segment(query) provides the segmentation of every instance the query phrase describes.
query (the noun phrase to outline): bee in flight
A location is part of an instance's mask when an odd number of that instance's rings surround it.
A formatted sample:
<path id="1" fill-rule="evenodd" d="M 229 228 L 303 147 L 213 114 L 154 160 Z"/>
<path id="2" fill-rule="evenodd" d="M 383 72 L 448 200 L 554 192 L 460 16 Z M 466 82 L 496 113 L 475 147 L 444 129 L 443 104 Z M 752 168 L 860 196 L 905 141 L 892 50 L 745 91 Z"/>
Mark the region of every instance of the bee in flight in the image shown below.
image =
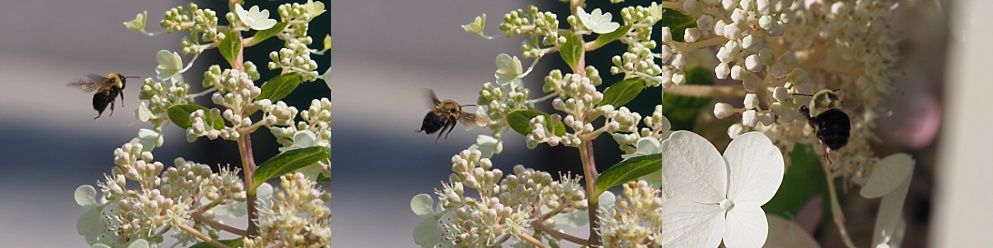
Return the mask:
<path id="1" fill-rule="evenodd" d="M 444 132 L 446 140 L 448 135 L 453 130 L 457 122 L 461 122 L 464 125 L 468 125 L 481 126 L 486 125 L 487 121 L 485 117 L 478 116 L 472 113 L 462 112 L 462 107 L 477 105 L 460 105 L 456 102 L 452 100 L 439 100 L 432 89 L 429 93 L 434 107 L 426 114 L 423 120 L 421 129 L 416 132 L 424 131 L 427 135 L 440 131 L 435 141 L 436 144 Z M 448 129 L 447 133 L 444 129 Z"/>
<path id="2" fill-rule="evenodd" d="M 825 158 L 831 163 L 828 153 L 839 150 L 847 144 L 849 140 L 851 125 L 849 117 L 846 113 L 841 110 L 841 104 L 839 96 L 832 90 L 824 89 L 812 95 L 800 94 L 793 94 L 795 95 L 812 96 L 809 106 L 801 106 L 799 110 L 807 119 L 810 126 L 814 128 L 817 137 L 825 147 Z"/>
<path id="3" fill-rule="evenodd" d="M 122 93 L 126 83 L 126 78 L 139 78 L 135 76 L 127 77 L 118 73 L 110 73 L 104 76 L 93 74 L 89 74 L 86 79 L 77 79 L 70 82 L 67 86 L 77 88 L 86 92 L 95 92 L 93 96 L 92 103 L 93 108 L 99 113 L 94 119 L 99 118 L 104 110 L 110 105 L 110 116 L 112 116 L 114 109 L 114 102 L 119 95 L 123 105 L 124 97 Z"/>

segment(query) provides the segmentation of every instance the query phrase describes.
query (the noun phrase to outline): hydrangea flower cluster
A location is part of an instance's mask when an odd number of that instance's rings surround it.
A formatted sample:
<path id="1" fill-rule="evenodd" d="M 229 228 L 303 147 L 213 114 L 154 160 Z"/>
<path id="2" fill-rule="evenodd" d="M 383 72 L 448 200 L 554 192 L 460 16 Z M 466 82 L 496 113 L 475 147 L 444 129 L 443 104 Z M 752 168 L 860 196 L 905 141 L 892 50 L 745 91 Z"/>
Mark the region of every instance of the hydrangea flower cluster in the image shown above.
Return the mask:
<path id="1" fill-rule="evenodd" d="M 314 101 L 307 111 L 302 112 L 280 100 L 294 90 L 300 83 L 328 77 L 316 72 L 318 66 L 309 56 L 322 54 L 329 49 L 330 38 L 326 38 L 323 50 L 308 48 L 313 39 L 307 34 L 310 20 L 326 11 L 322 2 L 309 1 L 305 4 L 283 4 L 278 9 L 280 19 L 271 19 L 268 11 L 253 5 L 247 9 L 238 2 L 231 3 L 232 10 L 224 15 L 230 26 L 217 25 L 217 12 L 192 4 L 167 11 L 161 25 L 165 33 L 188 32 L 181 42 L 183 54 L 194 54 L 187 64 L 179 53 L 163 50 L 157 53 L 156 77 L 144 79 L 139 98 L 143 101 L 135 111 L 135 124 L 149 122 L 154 127 L 139 130 L 138 137 L 114 151 L 116 167 L 97 185 L 103 195 L 98 197 L 93 186 L 83 185 L 76 190 L 77 203 L 88 209 L 79 219 L 78 230 L 93 247 L 158 247 L 169 234 L 184 245 L 193 242 L 216 247 L 324 246 L 330 243 L 330 209 L 324 204 L 331 199 L 329 194 L 317 186 L 317 180 L 327 181 L 330 174 L 330 101 L 325 98 Z M 152 148 L 164 145 L 163 131 L 171 124 L 184 129 L 189 143 L 201 137 L 235 141 L 241 154 L 240 167 L 220 166 L 219 171 L 213 171 L 210 166 L 177 158 L 171 167 L 153 160 Z M 284 40 L 286 45 L 270 63 L 270 69 L 280 68 L 280 75 L 257 86 L 261 76 L 255 63 L 242 60 L 247 49 L 269 38 Z M 204 91 L 193 93 L 183 77 L 201 53 L 216 49 L 228 61 L 227 65 L 211 65 L 204 74 Z M 250 134 L 263 127 L 269 129 L 282 143 L 281 153 L 259 165 L 254 159 Z M 147 35 L 158 35 L 145 31 L 146 11 L 124 25 Z M 220 215 L 247 219 L 247 228 L 234 227 L 214 219 Z M 193 99 L 208 95 L 215 106 L 210 108 L 195 104 Z M 264 181 L 279 177 L 281 188 L 274 189 Z M 222 232 L 237 235 L 237 239 L 219 240 Z M 253 37 L 242 37 L 244 32 L 255 30 Z M 294 123 L 299 113 L 304 121 Z M 262 116 L 254 119 L 253 115 L 260 112 Z"/>
<path id="2" fill-rule="evenodd" d="M 886 210 L 873 244 L 899 244 L 899 210 L 913 160 L 904 154 L 881 160 L 868 151 L 875 121 L 884 111 L 879 104 L 895 87 L 890 80 L 896 55 L 888 24 L 894 1 L 775 0 L 682 0 L 654 2 L 647 6 L 627 6 L 617 13 L 589 8 L 581 1 L 568 1 L 570 11 L 562 24 L 558 14 L 531 6 L 505 14 L 499 27 L 505 36 L 522 36 L 521 57 L 533 60 L 528 68 L 515 56 L 501 54 L 496 57 L 495 82 L 485 82 L 476 103 L 482 107 L 477 114 L 490 120 L 491 135 L 481 135 L 476 143 L 452 158 L 453 173 L 436 193 L 439 205 L 428 195 L 418 195 L 411 202 L 413 210 L 425 219 L 415 229 L 415 241 L 421 246 L 497 246 L 507 242 L 522 246 L 556 247 L 562 240 L 581 245 L 616 247 L 695 246 L 759 247 L 767 242 L 769 220 L 762 207 L 779 189 L 796 143 L 823 147 L 800 109 L 821 107 L 824 103 L 808 103 L 814 92 L 828 89 L 860 107 L 830 103 L 851 116 L 852 133 L 847 145 L 822 162 L 837 223 L 848 246 L 854 246 L 847 236 L 833 184 L 834 177 L 846 177 L 868 189 L 863 197 L 884 197 Z M 689 131 L 673 131 L 668 114 L 675 106 L 659 103 L 650 115 L 642 115 L 624 106 L 648 87 L 661 87 L 665 95 L 743 99 L 741 106 L 717 101 L 712 112 L 718 120 L 741 116 L 732 126 L 708 125 L 698 131 L 726 133 L 733 140 L 723 158 L 708 140 Z M 523 135 L 529 149 L 544 144 L 577 148 L 582 165 L 583 176 L 563 174 L 557 179 L 532 179 L 521 185 L 522 164 L 515 167 L 515 174 L 506 176 L 492 165 L 508 129 Z M 624 43 L 627 50 L 611 57 L 610 73 L 624 76 L 619 82 L 604 82 L 599 69 L 585 64 L 585 55 L 613 42 Z M 610 135 L 624 153 L 621 162 L 603 171 L 597 171 L 592 140 L 603 134 Z M 568 70 L 554 69 L 543 78 L 542 94 L 533 98 L 524 81 L 540 61 L 554 54 L 568 65 Z M 589 237 L 577 237 L 554 229 L 556 221 L 589 226 Z M 498 37 L 485 35 L 486 14 L 461 27 L 466 31 L 490 40 Z M 565 211 L 552 211 L 564 205 L 541 205 L 549 199 L 570 199 L 573 205 Z M 568 185 L 583 194 L 574 195 L 555 190 L 553 185 Z M 544 113 L 534 106 L 549 101 L 554 112 Z M 616 197 L 607 190 L 614 186 L 623 186 L 623 194 Z M 515 185 L 512 193 L 503 185 Z M 720 84 L 702 84 L 720 79 Z"/>

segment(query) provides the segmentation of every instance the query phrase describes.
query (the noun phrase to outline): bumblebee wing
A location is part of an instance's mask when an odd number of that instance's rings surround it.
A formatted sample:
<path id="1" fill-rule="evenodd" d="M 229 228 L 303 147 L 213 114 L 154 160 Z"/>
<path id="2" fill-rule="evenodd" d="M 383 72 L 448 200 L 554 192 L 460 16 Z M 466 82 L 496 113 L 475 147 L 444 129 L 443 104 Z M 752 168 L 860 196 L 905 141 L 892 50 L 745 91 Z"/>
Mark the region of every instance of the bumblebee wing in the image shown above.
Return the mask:
<path id="1" fill-rule="evenodd" d="M 473 113 L 463 112 L 459 115 L 459 122 L 465 125 L 470 126 L 481 127 L 485 126 L 489 124 L 489 119 L 483 116 L 480 116 Z"/>
<path id="2" fill-rule="evenodd" d="M 441 102 L 437 97 L 434 91 L 432 90 L 426 90 L 426 93 L 428 97 L 431 101 L 431 107 L 433 108 L 438 106 Z"/>
<path id="3" fill-rule="evenodd" d="M 96 91 L 96 90 L 110 85 L 111 79 L 106 77 L 101 76 L 94 74 L 89 74 L 86 79 L 76 79 L 67 84 L 67 87 L 77 88 L 83 91 L 89 92 Z"/>

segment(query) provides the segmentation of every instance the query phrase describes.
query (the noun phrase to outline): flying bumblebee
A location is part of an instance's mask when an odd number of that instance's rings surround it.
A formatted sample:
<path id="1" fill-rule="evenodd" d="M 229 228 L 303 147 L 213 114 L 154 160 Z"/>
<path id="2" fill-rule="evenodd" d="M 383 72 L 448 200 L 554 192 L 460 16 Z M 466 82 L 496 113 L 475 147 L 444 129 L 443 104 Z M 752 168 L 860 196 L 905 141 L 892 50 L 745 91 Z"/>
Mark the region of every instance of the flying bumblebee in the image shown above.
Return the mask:
<path id="1" fill-rule="evenodd" d="M 464 125 L 468 125 L 481 126 L 486 125 L 487 121 L 485 117 L 478 116 L 472 113 L 462 111 L 462 107 L 477 105 L 460 105 L 456 102 L 452 100 L 439 100 L 432 89 L 429 96 L 434 107 L 426 114 L 423 120 L 421 129 L 416 132 L 424 131 L 427 135 L 440 131 L 435 141 L 436 144 L 444 132 L 446 140 L 448 135 L 453 130 L 457 122 L 461 122 Z M 448 129 L 447 133 L 444 129 Z"/>
<path id="2" fill-rule="evenodd" d="M 851 124 L 849 117 L 846 113 L 841 110 L 841 102 L 839 97 L 834 90 L 824 89 L 812 95 L 800 94 L 794 94 L 797 95 L 812 96 L 809 106 L 801 106 L 799 110 L 807 119 L 810 126 L 814 128 L 817 137 L 825 147 L 825 158 L 830 162 L 829 153 L 840 149 L 848 143 L 850 134 Z"/>
<path id="3" fill-rule="evenodd" d="M 135 76 L 127 77 L 118 73 L 110 73 L 104 76 L 93 74 L 89 74 L 86 79 L 77 79 L 70 82 L 67 86 L 79 89 L 88 92 L 95 92 L 92 101 L 92 106 L 98 113 L 94 120 L 100 117 L 109 104 L 110 106 L 110 115 L 111 117 L 115 109 L 114 104 L 117 97 L 120 96 L 123 108 L 124 97 L 122 92 L 126 84 L 126 78 L 139 78 Z"/>

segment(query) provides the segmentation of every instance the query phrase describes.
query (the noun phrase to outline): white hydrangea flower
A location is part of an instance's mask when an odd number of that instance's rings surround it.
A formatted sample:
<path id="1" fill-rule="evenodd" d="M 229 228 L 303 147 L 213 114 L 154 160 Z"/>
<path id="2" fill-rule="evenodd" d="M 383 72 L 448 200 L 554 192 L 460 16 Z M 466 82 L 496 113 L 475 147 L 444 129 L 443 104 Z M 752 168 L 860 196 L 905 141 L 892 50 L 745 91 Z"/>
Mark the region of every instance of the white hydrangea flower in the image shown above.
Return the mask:
<path id="1" fill-rule="evenodd" d="M 662 152 L 666 155 L 662 168 L 666 188 L 673 197 L 664 202 L 662 208 L 664 218 L 661 232 L 666 238 L 662 247 L 716 247 L 723 242 L 726 247 L 760 247 L 766 242 L 768 231 L 768 221 L 761 207 L 773 197 L 782 182 L 784 174 L 784 159 L 778 148 L 762 133 L 750 132 L 735 138 L 722 156 L 707 139 L 688 131 L 675 131 L 662 145 Z"/>
<path id="2" fill-rule="evenodd" d="M 523 72 L 522 64 L 519 59 L 515 56 L 511 56 L 504 53 L 500 53 L 496 58 L 496 64 L 498 68 L 494 75 L 498 84 L 504 85 L 513 80 L 517 79 Z"/>
<path id="3" fill-rule="evenodd" d="M 821 247 L 817 241 L 808 233 L 794 222 L 779 216 L 773 215 L 767 215 L 769 223 L 769 236 L 768 241 L 762 246 L 766 248 L 781 248 L 802 247 L 817 248 Z"/>
<path id="4" fill-rule="evenodd" d="M 602 10 L 598 8 L 587 14 L 581 7 L 577 7 L 577 16 L 580 20 L 583 25 L 588 29 L 596 33 L 601 34 L 606 34 L 614 31 L 621 26 L 619 23 L 611 22 L 612 14 L 608 12 L 606 13 L 602 13 Z"/>
<path id="5" fill-rule="evenodd" d="M 150 152 L 156 147 L 161 147 L 164 143 L 164 136 L 160 133 L 156 131 L 150 129 L 140 128 L 137 137 L 132 139 L 129 143 L 137 143 L 142 145 L 142 152 Z"/>
<path id="6" fill-rule="evenodd" d="M 882 197 L 877 215 L 872 246 L 877 248 L 900 247 L 903 239 L 905 224 L 902 218 L 902 211 L 913 173 L 914 160 L 907 153 L 898 153 L 886 157 L 875 164 L 866 184 L 862 188 L 860 193 L 863 197 L 870 198 Z"/>
<path id="7" fill-rule="evenodd" d="M 270 28 L 274 26 L 278 22 L 273 19 L 269 19 L 269 10 L 265 9 L 260 11 L 258 6 L 253 6 L 248 10 L 246 11 L 241 4 L 236 4 L 235 12 L 241 21 L 247 26 L 252 29 L 257 30 L 265 30 Z"/>
<path id="8" fill-rule="evenodd" d="M 472 150 L 479 150 L 482 158 L 490 158 L 494 154 L 498 154 L 502 152 L 503 146 L 502 141 L 496 139 L 491 136 L 487 135 L 478 135 L 475 144 L 472 145 L 467 149 Z"/>
<path id="9" fill-rule="evenodd" d="M 167 50 L 161 50 L 157 53 L 156 57 L 158 64 L 156 68 L 156 76 L 158 80 L 168 80 L 174 82 L 182 82 L 182 77 L 181 70 L 184 68 L 182 59 L 178 53 L 174 52 L 170 52 Z"/>
<path id="10" fill-rule="evenodd" d="M 444 240 L 442 233 L 442 221 L 450 219 L 446 216 L 444 211 L 438 211 L 435 206 L 433 198 L 427 194 L 417 194 L 411 201 L 411 208 L 414 213 L 423 218 L 414 228 L 413 237 L 416 244 L 422 247 L 435 247 Z"/>

